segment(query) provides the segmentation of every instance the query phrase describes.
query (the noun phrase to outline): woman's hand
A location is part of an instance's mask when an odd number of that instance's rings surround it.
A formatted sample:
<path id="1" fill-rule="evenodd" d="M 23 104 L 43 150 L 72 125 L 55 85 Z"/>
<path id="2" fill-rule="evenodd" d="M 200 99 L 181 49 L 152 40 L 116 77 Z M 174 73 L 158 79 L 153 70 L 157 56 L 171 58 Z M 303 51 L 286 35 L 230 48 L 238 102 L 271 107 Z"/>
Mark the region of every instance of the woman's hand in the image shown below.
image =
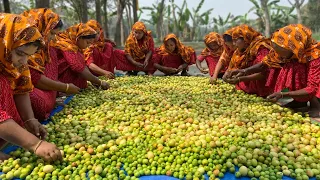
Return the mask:
<path id="1" fill-rule="evenodd" d="M 67 84 L 67 86 L 66 93 L 69 94 L 78 94 L 80 92 L 80 88 L 71 83 Z"/>
<path id="2" fill-rule="evenodd" d="M 41 125 L 37 119 L 29 119 L 24 122 L 25 127 L 28 131 L 36 136 L 41 139 L 45 139 L 47 135 L 47 131 L 46 130 L 43 126 L 42 123 Z"/>
<path id="3" fill-rule="evenodd" d="M 62 156 L 60 151 L 57 147 L 57 146 L 51 143 L 49 143 L 45 141 L 41 141 L 39 145 L 38 143 L 37 146 L 39 146 L 34 148 L 34 153 L 38 156 L 42 158 L 46 161 L 48 162 L 52 162 L 58 160 L 62 160 Z"/>
<path id="4" fill-rule="evenodd" d="M 274 93 L 268 96 L 267 99 L 268 100 L 272 102 L 277 102 L 278 100 L 283 98 L 284 97 L 282 92 L 277 92 L 275 93 Z"/>

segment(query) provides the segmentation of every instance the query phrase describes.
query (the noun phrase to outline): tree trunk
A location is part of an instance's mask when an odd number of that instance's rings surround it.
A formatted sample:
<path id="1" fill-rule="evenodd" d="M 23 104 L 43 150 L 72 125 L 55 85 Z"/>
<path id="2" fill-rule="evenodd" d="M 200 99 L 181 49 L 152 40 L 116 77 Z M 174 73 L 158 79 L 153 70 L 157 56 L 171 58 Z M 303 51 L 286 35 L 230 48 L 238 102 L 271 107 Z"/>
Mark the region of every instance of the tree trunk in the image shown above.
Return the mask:
<path id="1" fill-rule="evenodd" d="M 270 37 L 271 31 L 271 27 L 270 23 L 271 23 L 269 12 L 268 5 L 268 0 L 260 0 L 262 9 L 263 9 L 263 12 L 265 20 L 265 35 L 266 37 Z"/>
<path id="2" fill-rule="evenodd" d="M 120 45 L 122 44 L 121 35 L 122 34 L 121 31 L 121 27 L 122 17 L 123 19 L 122 15 L 123 13 L 125 0 L 117 0 L 117 18 L 116 25 L 115 40 L 116 44 Z"/>
<path id="3" fill-rule="evenodd" d="M 298 23 L 300 24 L 304 23 L 302 21 L 301 11 L 300 7 L 301 8 L 300 6 L 296 6 L 297 15 Z"/>
<path id="4" fill-rule="evenodd" d="M 3 0 L 4 10 L 5 13 L 10 13 L 10 5 L 9 0 Z"/>
<path id="5" fill-rule="evenodd" d="M 82 5 L 82 16 L 81 20 L 84 24 L 85 23 L 88 21 L 88 11 L 87 0 L 82 0 L 81 7 Z"/>
<path id="6" fill-rule="evenodd" d="M 121 22 L 121 27 L 120 25 L 121 29 L 120 31 L 121 33 L 121 46 L 125 45 L 124 44 L 125 39 L 124 41 L 125 37 L 124 39 L 125 36 L 125 33 L 123 19 Z"/>
<path id="7" fill-rule="evenodd" d="M 161 0 L 160 7 L 158 13 L 159 13 L 159 17 L 158 21 L 156 25 L 157 30 L 155 31 L 157 31 L 157 35 L 158 41 L 161 41 L 163 39 L 161 31 L 161 29 L 163 22 L 163 14 L 164 4 L 165 0 Z"/>
<path id="8" fill-rule="evenodd" d="M 0 2 L 0 12 L 4 12 L 3 9 L 3 4 L 2 6 L 3 2 L 1 0 Z"/>
<path id="9" fill-rule="evenodd" d="M 50 6 L 50 0 L 36 0 L 36 8 L 49 8 Z"/>
<path id="10" fill-rule="evenodd" d="M 173 16 L 174 24 L 173 32 L 175 32 L 175 34 L 178 38 L 179 37 L 179 33 L 177 25 L 177 22 L 178 24 L 175 12 L 175 6 L 176 5 L 172 4 L 172 12 Z"/>
<path id="11" fill-rule="evenodd" d="M 138 21 L 138 13 L 137 15 L 138 11 L 137 13 L 138 9 L 138 0 L 133 0 L 132 4 L 133 2 L 132 7 L 133 5 L 132 9 L 133 7 L 133 15 L 134 23 Z"/>
<path id="12" fill-rule="evenodd" d="M 96 10 L 96 20 L 101 24 L 102 24 L 101 15 L 101 1 L 99 0 L 95 0 Z"/>
<path id="13" fill-rule="evenodd" d="M 108 24 L 108 14 L 107 7 L 108 1 L 106 0 L 104 0 L 103 8 L 104 12 L 104 27 L 105 37 L 109 38 L 107 37 L 109 37 Z"/>
<path id="14" fill-rule="evenodd" d="M 132 27 L 131 26 L 133 25 L 132 20 L 131 7 L 129 3 L 126 7 L 126 12 L 128 20 L 127 19 L 128 23 L 128 26 Z"/>

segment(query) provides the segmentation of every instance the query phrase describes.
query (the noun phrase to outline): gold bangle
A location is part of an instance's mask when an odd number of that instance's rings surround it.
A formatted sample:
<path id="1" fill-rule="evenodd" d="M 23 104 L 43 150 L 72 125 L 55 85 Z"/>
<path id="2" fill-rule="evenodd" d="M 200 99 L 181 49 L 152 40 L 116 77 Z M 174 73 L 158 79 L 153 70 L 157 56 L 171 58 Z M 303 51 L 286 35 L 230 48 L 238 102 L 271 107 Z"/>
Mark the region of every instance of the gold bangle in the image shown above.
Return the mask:
<path id="1" fill-rule="evenodd" d="M 30 118 L 32 119 L 29 119 L 23 122 L 26 123 L 30 121 L 34 121 L 34 120 L 38 121 L 38 120 L 34 118 Z"/>
<path id="2" fill-rule="evenodd" d="M 69 84 L 67 82 L 66 86 L 67 84 L 66 91 L 64 92 L 68 92 L 69 88 Z"/>
<path id="3" fill-rule="evenodd" d="M 35 154 L 37 150 L 43 141 L 41 140 L 40 140 L 35 147 L 34 152 Z"/>

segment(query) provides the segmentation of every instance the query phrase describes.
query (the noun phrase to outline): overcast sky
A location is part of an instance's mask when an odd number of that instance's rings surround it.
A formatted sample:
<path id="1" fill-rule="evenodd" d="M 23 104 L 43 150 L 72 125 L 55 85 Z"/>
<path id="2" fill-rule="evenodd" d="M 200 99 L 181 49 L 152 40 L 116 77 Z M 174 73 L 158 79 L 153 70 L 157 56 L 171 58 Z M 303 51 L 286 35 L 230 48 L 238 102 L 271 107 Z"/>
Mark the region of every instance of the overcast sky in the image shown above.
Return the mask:
<path id="1" fill-rule="evenodd" d="M 211 8 L 215 8 L 212 12 L 211 17 L 215 17 L 219 15 L 223 17 L 227 16 L 230 11 L 233 15 L 237 16 L 238 15 L 242 15 L 248 12 L 248 10 L 254 5 L 248 0 L 205 0 L 204 5 L 203 5 L 201 10 L 203 11 L 207 10 Z M 158 1 L 156 0 L 139 0 L 139 7 L 147 6 L 151 6 L 154 3 Z M 192 9 L 192 7 L 196 8 L 200 1 L 201 0 L 187 0 L 187 4 L 189 9 Z M 280 0 L 279 5 L 290 6 L 290 3 L 286 0 Z M 183 0 L 175 0 L 175 2 L 178 6 L 182 6 Z M 254 18 L 256 17 L 252 12 L 250 15 L 249 13 L 249 18 Z M 142 16 L 142 18 L 148 18 L 146 11 Z M 166 4 L 170 1 L 166 0 Z M 295 0 L 291 0 L 292 2 Z M 305 4 L 306 2 L 309 0 L 306 0 Z"/>

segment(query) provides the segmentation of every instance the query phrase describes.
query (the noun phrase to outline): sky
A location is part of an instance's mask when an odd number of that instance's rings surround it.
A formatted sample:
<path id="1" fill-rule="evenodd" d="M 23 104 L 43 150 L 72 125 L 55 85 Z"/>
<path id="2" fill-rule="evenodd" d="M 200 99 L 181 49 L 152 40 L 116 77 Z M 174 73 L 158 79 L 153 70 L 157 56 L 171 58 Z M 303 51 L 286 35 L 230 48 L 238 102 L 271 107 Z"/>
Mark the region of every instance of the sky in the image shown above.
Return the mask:
<path id="1" fill-rule="evenodd" d="M 219 15 L 225 18 L 228 14 L 230 12 L 235 16 L 239 15 L 243 15 L 248 12 L 248 10 L 254 5 L 248 0 L 205 0 L 201 10 L 203 12 L 211 8 L 215 8 L 212 12 L 211 17 L 216 17 Z M 151 6 L 154 3 L 158 1 L 156 0 L 139 0 L 139 7 L 147 6 Z M 200 0 L 187 0 L 187 4 L 189 9 L 196 8 Z M 280 0 L 279 5 L 287 6 L 291 6 L 288 0 Z M 178 6 L 182 6 L 183 0 L 175 0 L 175 2 Z M 256 14 L 252 13 L 247 16 L 251 19 L 252 18 L 256 18 Z M 147 13 L 143 13 L 142 18 L 148 19 Z M 170 1 L 166 0 L 166 4 Z M 291 0 L 292 2 L 295 0 Z M 306 2 L 309 0 L 306 0 L 305 4 Z"/>

